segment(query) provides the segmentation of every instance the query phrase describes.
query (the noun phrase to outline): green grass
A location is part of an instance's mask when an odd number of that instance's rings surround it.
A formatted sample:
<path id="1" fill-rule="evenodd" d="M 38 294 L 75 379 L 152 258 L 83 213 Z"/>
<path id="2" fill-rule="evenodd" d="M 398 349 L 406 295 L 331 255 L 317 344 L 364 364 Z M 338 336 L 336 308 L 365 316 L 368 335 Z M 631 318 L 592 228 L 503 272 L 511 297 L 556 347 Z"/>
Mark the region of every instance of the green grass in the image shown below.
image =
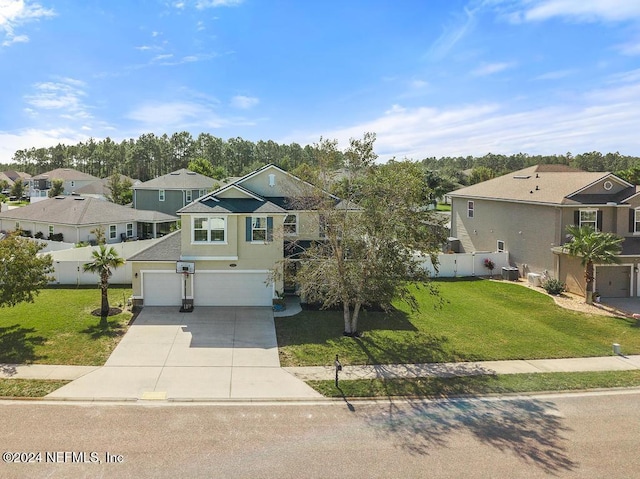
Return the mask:
<path id="1" fill-rule="evenodd" d="M 451 211 L 451 206 L 450 204 L 446 204 L 438 203 L 436 207 L 436 211 Z"/>
<path id="2" fill-rule="evenodd" d="M 533 392 L 561 391 L 640 386 L 640 370 L 633 371 L 525 374 L 445 378 L 395 379 L 389 380 L 347 380 L 339 382 L 340 391 L 335 386 L 334 381 L 309 381 L 308 384 L 326 397 L 389 397 L 393 396 L 435 398 Z"/>
<path id="3" fill-rule="evenodd" d="M 126 330 L 132 313 L 126 312 L 108 318 L 109 328 L 103 331 L 99 326 L 100 318 L 90 313 L 100 307 L 100 290 L 96 285 L 89 288 L 54 288 L 42 290 L 33 303 L 22 303 L 14 307 L 1 309 L 0 322 L 0 363 L 24 364 L 103 365 Z M 111 308 L 120 305 L 131 295 L 131 289 L 112 286 L 108 289 Z"/>
<path id="4" fill-rule="evenodd" d="M 435 281 L 445 302 L 440 309 L 437 300 L 424 287 L 417 291 L 420 307 L 420 312 L 412 312 L 405 304 L 396 304 L 396 311 L 390 314 L 365 312 L 358 323 L 363 336 L 360 340 L 342 337 L 343 323 L 341 312 L 323 311 L 305 311 L 293 317 L 277 318 L 276 323 L 281 362 L 285 366 L 331 365 L 337 353 L 344 364 L 417 363 L 606 356 L 611 354 L 611 343 L 620 343 L 625 354 L 640 354 L 640 330 L 633 319 L 579 313 L 558 307 L 548 295 L 508 282 L 457 279 Z"/>
<path id="5" fill-rule="evenodd" d="M 34 398 L 39 397 L 43 397 L 68 383 L 70 381 L 56 380 L 0 379 L 0 397 L 29 397 Z"/>

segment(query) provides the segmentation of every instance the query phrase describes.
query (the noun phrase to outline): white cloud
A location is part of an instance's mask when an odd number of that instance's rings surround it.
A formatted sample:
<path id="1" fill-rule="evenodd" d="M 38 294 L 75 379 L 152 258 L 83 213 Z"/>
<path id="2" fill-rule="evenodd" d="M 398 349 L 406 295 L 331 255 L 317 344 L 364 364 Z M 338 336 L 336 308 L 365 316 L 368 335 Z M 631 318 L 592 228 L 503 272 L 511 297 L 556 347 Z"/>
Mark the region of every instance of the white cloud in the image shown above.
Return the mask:
<path id="1" fill-rule="evenodd" d="M 613 84 L 608 88 L 590 91 L 573 103 L 547 107 L 514 109 L 511 104 L 483 103 L 464 105 L 450 105 L 438 108 L 429 106 L 413 107 L 394 105 L 383 114 L 367 122 L 338 129 L 307 134 L 299 133 L 286 138 L 286 142 L 312 143 L 322 137 L 339 140 L 341 147 L 346 147 L 350 137 L 361 137 L 364 132 L 375 132 L 377 136 L 376 150 L 383 162 L 393 157 L 419 160 L 428 157 L 483 155 L 489 152 L 507 154 L 522 152 L 537 154 L 579 153 L 589 151 L 616 152 L 632 155 L 640 155 L 640 139 L 637 134 L 637 126 L 640 122 L 640 81 Z"/>
<path id="2" fill-rule="evenodd" d="M 259 99 L 254 97 L 250 97 L 241 95 L 236 95 L 231 100 L 231 105 L 236 108 L 243 109 L 249 109 L 255 106 L 259 103 Z"/>
<path id="3" fill-rule="evenodd" d="M 485 64 L 472 71 L 472 75 L 477 76 L 486 76 L 501 72 L 514 66 L 515 66 L 515 63 L 502 62 L 493 63 Z"/>
<path id="4" fill-rule="evenodd" d="M 617 48 L 623 55 L 634 56 L 640 55 L 640 38 L 635 41 L 623 44 L 618 45 Z"/>
<path id="5" fill-rule="evenodd" d="M 62 110 L 61 115 L 67 115 L 67 117 L 82 117 L 86 118 L 90 116 L 86 111 L 86 107 L 80 99 L 87 94 L 80 88 L 84 86 L 84 83 L 75 79 L 63 78 L 58 81 L 52 82 L 42 82 L 34 84 L 34 93 L 24 96 L 25 102 L 30 106 L 32 111 L 39 110 Z"/>
<path id="6" fill-rule="evenodd" d="M 462 40 L 472 29 L 475 24 L 475 14 L 478 9 L 473 9 L 465 8 L 464 12 L 464 16 L 459 15 L 455 24 L 446 26 L 441 34 L 429 48 L 426 54 L 426 58 L 435 61 L 444 59 L 458 42 Z"/>
<path id="7" fill-rule="evenodd" d="M 0 33 L 5 37 L 1 46 L 8 46 L 17 43 L 21 43 L 28 42 L 29 38 L 26 34 L 16 34 L 16 29 L 28 23 L 39 20 L 41 18 L 52 17 L 56 13 L 51 9 L 46 9 L 37 3 L 27 0 L 0 0 Z"/>
<path id="8" fill-rule="evenodd" d="M 244 0 L 197 0 L 195 4 L 197 9 L 201 9 L 221 7 L 227 7 L 236 6 L 242 4 Z"/>
<path id="9" fill-rule="evenodd" d="M 88 135 L 79 132 L 74 130 L 65 128 L 51 129 L 40 129 L 30 128 L 12 132 L 0 131 L 0 163 L 7 163 L 11 162 L 14 155 L 17 150 L 34 148 L 44 148 L 54 146 L 59 143 L 70 144 L 74 144 L 88 139 Z"/>
<path id="10" fill-rule="evenodd" d="M 556 70 L 558 71 L 553 71 L 542 74 L 535 77 L 534 80 L 555 80 L 567 77 L 575 73 L 573 70 Z"/>
<path id="11" fill-rule="evenodd" d="M 578 21 L 588 22 L 601 21 L 620 21 L 640 19 L 640 2 L 632 0 L 521 0 L 522 8 L 515 12 L 511 18 L 516 21 L 542 21 L 557 17 L 562 17 Z"/>

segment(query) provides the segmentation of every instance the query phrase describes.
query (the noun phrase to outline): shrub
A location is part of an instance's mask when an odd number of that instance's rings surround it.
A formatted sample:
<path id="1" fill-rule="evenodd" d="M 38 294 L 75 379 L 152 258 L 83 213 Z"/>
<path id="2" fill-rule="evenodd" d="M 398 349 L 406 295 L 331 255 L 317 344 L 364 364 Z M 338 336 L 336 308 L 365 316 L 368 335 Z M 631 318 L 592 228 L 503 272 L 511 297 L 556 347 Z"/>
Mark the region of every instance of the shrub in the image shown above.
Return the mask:
<path id="1" fill-rule="evenodd" d="M 39 231 L 33 236 L 37 239 L 42 239 L 44 238 L 44 234 L 40 231 Z"/>
<path id="2" fill-rule="evenodd" d="M 561 280 L 551 278 L 543 282 L 542 287 L 548 294 L 553 295 L 558 295 L 565 291 L 565 285 Z"/>

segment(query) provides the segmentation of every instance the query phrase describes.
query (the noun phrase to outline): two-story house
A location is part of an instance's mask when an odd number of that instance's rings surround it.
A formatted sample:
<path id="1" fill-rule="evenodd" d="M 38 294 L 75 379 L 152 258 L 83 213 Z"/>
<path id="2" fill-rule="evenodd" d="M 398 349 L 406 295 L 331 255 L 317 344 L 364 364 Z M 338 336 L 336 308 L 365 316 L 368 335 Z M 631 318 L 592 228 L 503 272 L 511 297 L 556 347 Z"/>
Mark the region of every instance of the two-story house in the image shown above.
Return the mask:
<path id="1" fill-rule="evenodd" d="M 95 182 L 100 181 L 100 179 L 92 175 L 69 168 L 60 168 L 38 175 L 34 176 L 29 179 L 29 190 L 30 202 L 33 203 L 47 199 L 54 180 L 63 180 L 63 195 L 69 195 L 76 192 L 79 189 Z"/>
<path id="2" fill-rule="evenodd" d="M 609 172 L 585 172 L 562 165 L 537 165 L 455 191 L 449 194 L 452 200 L 451 235 L 454 249 L 458 252 L 508 251 L 511 264 L 518 268 L 520 275 L 525 278 L 531 273 L 557 278 L 565 282 L 570 291 L 584 294 L 584 272 L 578 260 L 564 253 L 562 247 L 569 239 L 566 229 L 568 225 L 590 226 L 600 231 L 615 233 L 625 238 L 618 265 L 596 265 L 595 287 L 603 296 L 616 297 L 639 296 L 640 230 L 640 199 L 635 186 Z"/>
<path id="3" fill-rule="evenodd" d="M 214 189 L 217 180 L 186 169 L 181 169 L 133 186 L 133 205 L 134 209 L 157 211 L 172 215 L 185 206 Z"/>
<path id="4" fill-rule="evenodd" d="M 290 200 L 311 188 L 309 184 L 273 165 L 267 165 L 194 201 L 178 211 L 182 226 L 180 231 L 167 236 L 156 244 L 129 259 L 132 264 L 134 300 L 138 305 L 181 305 L 184 299 L 196 306 L 269 306 L 277 293 L 284 291 L 284 281 L 282 271 L 282 260 L 289 255 L 289 243 L 321 240 L 322 234 L 318 211 L 303 209 Z M 179 274 L 184 268 L 194 273 L 187 275 Z"/>

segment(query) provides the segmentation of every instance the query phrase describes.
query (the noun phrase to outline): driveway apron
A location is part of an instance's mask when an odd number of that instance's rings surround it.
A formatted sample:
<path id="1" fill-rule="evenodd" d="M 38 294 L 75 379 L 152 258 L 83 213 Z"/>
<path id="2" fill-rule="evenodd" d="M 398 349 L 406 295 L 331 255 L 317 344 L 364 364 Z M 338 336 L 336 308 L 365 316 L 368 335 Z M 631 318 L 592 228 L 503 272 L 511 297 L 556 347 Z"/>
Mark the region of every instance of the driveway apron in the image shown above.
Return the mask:
<path id="1" fill-rule="evenodd" d="M 47 396 L 52 399 L 155 400 L 276 399 L 320 398 L 319 394 L 288 372 L 280 368 L 273 314 L 270 308 L 258 307 L 197 307 L 190 313 L 179 313 L 175 307 L 146 307 L 141 312 L 103 367 L 81 377 Z"/>

